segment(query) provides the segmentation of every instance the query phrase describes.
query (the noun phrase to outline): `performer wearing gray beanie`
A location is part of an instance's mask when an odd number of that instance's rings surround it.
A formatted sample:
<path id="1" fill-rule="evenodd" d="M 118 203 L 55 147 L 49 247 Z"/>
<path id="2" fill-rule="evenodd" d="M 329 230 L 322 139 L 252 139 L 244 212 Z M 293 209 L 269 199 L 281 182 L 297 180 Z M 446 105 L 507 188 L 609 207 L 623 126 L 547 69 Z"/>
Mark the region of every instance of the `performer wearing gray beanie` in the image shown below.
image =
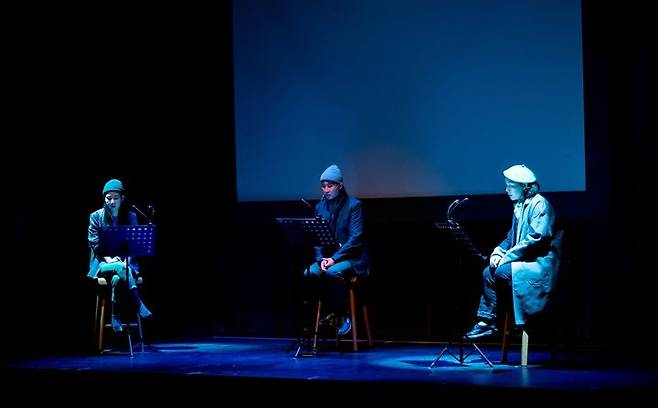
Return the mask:
<path id="1" fill-rule="evenodd" d="M 116 311 L 116 296 L 115 291 L 120 282 L 125 282 L 139 310 L 141 318 L 149 318 L 152 314 L 142 301 L 137 290 L 137 284 L 140 280 L 138 265 L 134 259 L 129 256 L 127 272 L 125 259 L 118 256 L 102 256 L 98 253 L 100 240 L 100 230 L 107 226 L 130 225 L 138 224 L 137 214 L 126 209 L 127 205 L 122 205 L 125 197 L 123 183 L 116 179 L 111 179 L 104 186 L 102 193 L 104 207 L 90 214 L 88 230 L 88 241 L 90 249 L 90 262 L 87 276 L 92 279 L 96 279 L 100 285 L 106 285 L 109 279 L 111 285 L 112 329 L 117 332 L 124 330 Z"/>
<path id="2" fill-rule="evenodd" d="M 351 329 L 351 322 L 348 312 L 348 296 L 346 283 L 353 275 L 362 276 L 367 274 L 369 270 L 369 260 L 364 238 L 363 218 L 361 201 L 348 195 L 344 186 L 342 173 L 338 165 L 332 164 L 320 175 L 322 198 L 315 208 L 316 217 L 320 217 L 327 221 L 338 246 L 333 248 L 325 247 L 315 247 L 316 262 L 312 264 L 304 271 L 304 275 L 310 279 L 327 278 L 332 290 L 327 300 L 329 313 L 336 315 L 341 319 L 338 331 L 338 335 L 346 335 Z"/>

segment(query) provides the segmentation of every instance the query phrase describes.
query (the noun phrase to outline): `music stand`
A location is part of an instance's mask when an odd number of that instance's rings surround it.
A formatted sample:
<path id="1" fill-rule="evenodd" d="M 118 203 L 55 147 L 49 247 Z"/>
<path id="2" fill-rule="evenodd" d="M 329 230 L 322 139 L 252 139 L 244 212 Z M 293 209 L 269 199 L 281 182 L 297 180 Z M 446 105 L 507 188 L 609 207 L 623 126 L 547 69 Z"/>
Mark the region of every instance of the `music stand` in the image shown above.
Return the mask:
<path id="1" fill-rule="evenodd" d="M 290 245 L 296 245 L 310 244 L 318 246 L 327 247 L 337 246 L 336 242 L 331 231 L 329 229 L 329 224 L 322 217 L 310 218 L 290 218 L 280 217 L 275 220 L 281 225 Z"/>
<path id="2" fill-rule="evenodd" d="M 292 218 L 280 217 L 275 219 L 282 228 L 287 238 L 288 242 L 291 246 L 308 245 L 326 247 L 337 247 L 337 244 L 326 220 L 320 217 L 310 218 Z M 317 344 L 314 342 L 310 352 L 302 353 L 303 348 L 309 349 L 310 339 L 308 335 L 310 332 L 307 327 L 304 327 L 305 338 L 298 338 L 296 344 L 297 348 L 294 357 L 297 358 L 300 354 L 305 357 L 315 356 L 317 353 Z M 317 336 L 318 327 L 314 327 L 313 338 Z"/>
<path id="3" fill-rule="evenodd" d="M 125 258 L 126 278 L 129 281 L 128 277 L 130 273 L 129 264 L 129 257 L 138 257 L 153 256 L 155 248 L 156 228 L 156 224 L 149 224 L 145 225 L 135 225 L 115 226 L 105 227 L 100 230 L 99 239 L 99 247 L 98 251 L 101 256 L 119 256 Z M 130 357 L 133 357 L 132 343 L 129 329 L 130 325 L 126 324 L 126 333 L 128 338 L 130 353 Z M 144 351 L 143 340 L 141 329 L 141 324 L 138 325 L 142 351 Z"/>
<path id="4" fill-rule="evenodd" d="M 486 261 L 488 257 L 481 254 L 470 238 L 459 224 L 450 217 L 447 222 L 434 222 L 435 228 L 456 242 L 459 247 L 458 264 L 461 268 L 463 264 L 462 252 L 469 256 L 478 258 Z M 459 362 L 460 365 L 464 365 L 466 360 L 473 352 L 477 351 L 481 357 L 485 360 L 488 365 L 493 368 L 493 364 L 480 349 L 475 342 L 462 337 L 459 341 L 459 356 L 452 353 L 449 349 L 453 342 L 450 339 L 446 345 L 435 360 L 431 364 L 429 368 L 433 368 L 443 355 L 447 353 Z M 474 350 L 464 355 L 464 341 L 470 342 Z"/>

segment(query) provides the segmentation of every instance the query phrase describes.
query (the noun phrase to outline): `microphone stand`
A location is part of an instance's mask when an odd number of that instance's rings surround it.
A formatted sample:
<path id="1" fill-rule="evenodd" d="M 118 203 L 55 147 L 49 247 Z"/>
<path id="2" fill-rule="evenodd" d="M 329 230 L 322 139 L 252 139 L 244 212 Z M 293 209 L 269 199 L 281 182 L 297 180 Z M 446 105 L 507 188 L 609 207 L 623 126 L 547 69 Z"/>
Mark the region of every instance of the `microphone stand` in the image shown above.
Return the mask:
<path id="1" fill-rule="evenodd" d="M 431 370 L 438 363 L 444 354 L 448 354 L 454 358 L 460 365 L 464 365 L 467 359 L 472 353 L 477 352 L 482 357 L 489 367 L 494 368 L 493 364 L 473 340 L 468 339 L 461 337 L 458 341 L 459 350 L 457 355 L 450 350 L 450 346 L 454 343 L 454 339 L 450 339 L 440 353 L 433 361 L 429 367 Z M 487 256 L 482 256 L 472 244 L 470 240 L 463 231 L 461 226 L 452 218 L 452 214 L 459 205 L 470 199 L 466 197 L 461 199 L 457 199 L 450 204 L 447 211 L 447 220 L 449 227 L 448 229 L 454 238 L 469 243 L 472 251 L 478 256 L 486 261 Z M 466 354 L 464 352 L 464 342 L 469 342 L 473 346 L 473 350 Z M 458 267 L 461 271 L 464 261 L 462 255 L 458 255 L 457 262 Z"/>

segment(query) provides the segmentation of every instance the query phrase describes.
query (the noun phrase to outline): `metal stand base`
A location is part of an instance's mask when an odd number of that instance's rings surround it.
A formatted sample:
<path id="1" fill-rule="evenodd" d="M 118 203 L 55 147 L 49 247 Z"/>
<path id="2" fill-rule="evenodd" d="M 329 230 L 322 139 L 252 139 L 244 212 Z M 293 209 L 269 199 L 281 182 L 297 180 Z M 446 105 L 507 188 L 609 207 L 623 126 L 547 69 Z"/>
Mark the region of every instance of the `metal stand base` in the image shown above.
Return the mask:
<path id="1" fill-rule="evenodd" d="M 486 356 L 477 345 L 477 344 L 473 342 L 468 342 L 473 346 L 473 350 L 466 354 L 464 354 L 464 341 L 460 339 L 459 344 L 459 355 L 455 355 L 449 348 L 454 342 L 448 342 L 438 356 L 432 363 L 429 367 L 430 369 L 434 367 L 438 362 L 444 354 L 448 354 L 454 358 L 460 365 L 464 365 L 467 357 L 471 355 L 475 350 L 484 359 L 489 366 L 493 368 L 493 364 Z"/>
<path id="2" fill-rule="evenodd" d="M 292 358 L 307 357 L 316 357 L 318 353 L 317 347 L 315 344 L 311 347 L 311 339 L 308 328 L 304 328 L 304 338 L 298 338 L 288 349 L 288 354 L 295 348 L 295 352 Z"/>

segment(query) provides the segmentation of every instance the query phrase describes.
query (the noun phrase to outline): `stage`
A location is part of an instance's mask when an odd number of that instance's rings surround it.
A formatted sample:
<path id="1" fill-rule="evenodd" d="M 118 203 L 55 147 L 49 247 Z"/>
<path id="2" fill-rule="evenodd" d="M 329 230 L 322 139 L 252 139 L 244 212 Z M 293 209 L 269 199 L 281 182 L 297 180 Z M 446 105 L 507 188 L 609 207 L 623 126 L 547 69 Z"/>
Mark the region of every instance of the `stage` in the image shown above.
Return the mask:
<path id="1" fill-rule="evenodd" d="M 324 341 L 315 356 L 294 358 L 298 343 L 293 339 L 249 338 L 213 338 L 154 343 L 146 346 L 144 353 L 136 350 L 132 358 L 126 350 L 108 351 L 102 355 L 90 354 L 49 356 L 14 362 L 3 366 L 4 378 L 10 378 L 10 391 L 28 388 L 44 391 L 27 395 L 28 398 L 66 398 L 84 388 L 121 384 L 122 394 L 149 400 L 156 394 L 160 397 L 175 396 L 185 392 L 193 392 L 196 397 L 204 395 L 248 399 L 308 395 L 323 399 L 338 392 L 346 392 L 349 399 L 366 401 L 394 398 L 479 401 L 500 398 L 510 402 L 531 397 L 546 400 L 638 399 L 657 398 L 651 392 L 658 384 L 658 371 L 608 351 L 589 349 L 558 350 L 556 355 L 536 346 L 531 346 L 528 367 L 520 367 L 518 347 L 514 347 L 510 354 L 509 364 L 500 364 L 500 347 L 496 344 L 481 344 L 482 351 L 495 364 L 491 368 L 478 353 L 471 353 L 462 364 L 446 353 L 434 367 L 429 367 L 447 343 L 377 342 L 373 348 L 352 352 L 347 341 L 337 347 L 334 341 Z M 449 349 L 458 354 L 457 345 Z M 468 353 L 471 349 L 467 344 L 464 351 Z"/>

